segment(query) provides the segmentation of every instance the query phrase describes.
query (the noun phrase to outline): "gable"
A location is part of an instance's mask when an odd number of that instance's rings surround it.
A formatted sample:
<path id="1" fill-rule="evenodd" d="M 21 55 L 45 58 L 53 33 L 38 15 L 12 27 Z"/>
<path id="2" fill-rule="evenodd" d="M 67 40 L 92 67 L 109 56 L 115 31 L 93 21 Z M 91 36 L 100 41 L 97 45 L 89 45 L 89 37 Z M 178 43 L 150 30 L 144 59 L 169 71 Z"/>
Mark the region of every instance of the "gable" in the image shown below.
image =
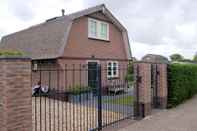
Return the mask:
<path id="1" fill-rule="evenodd" d="M 112 23 L 114 22 L 110 19 L 105 15 L 104 15 L 102 11 L 98 11 L 100 12 L 93 13 L 89 15 L 88 16 L 88 17 L 96 19 L 102 21 L 112 24 L 119 30 L 120 32 L 120 29 L 114 24 Z"/>
<path id="2" fill-rule="evenodd" d="M 72 25 L 76 19 L 81 18 L 85 16 L 91 15 L 93 17 L 102 18 L 100 19 L 108 20 L 112 23 L 121 31 L 125 49 L 127 54 L 127 58 L 130 59 L 131 55 L 128 38 L 127 31 L 121 24 L 109 11 L 103 4 L 97 6 L 80 11 L 69 15 L 54 18 L 49 21 L 40 24 L 19 32 L 3 37 L 0 45 L 0 49 L 12 50 L 16 50 L 21 51 L 25 53 L 30 57 L 33 59 L 52 59 L 57 58 L 62 56 L 68 40 L 67 40 L 70 33 L 70 30 Z M 102 12 L 103 13 L 98 13 L 98 12 Z"/>
<path id="3" fill-rule="evenodd" d="M 87 15 L 89 16 L 84 16 L 74 20 L 70 31 L 66 47 L 64 52 L 62 56 L 68 58 L 91 58 L 93 55 L 95 58 L 102 59 L 128 59 L 127 56 L 125 49 L 124 44 L 122 33 L 113 23 L 109 21 L 109 19 L 104 16 L 101 12 L 100 12 L 95 15 L 96 14 Z M 108 21 L 109 27 L 109 41 L 98 39 L 96 39 L 88 37 L 88 19 L 93 16 L 94 16 L 95 19 L 103 20 L 104 19 Z"/>
<path id="4" fill-rule="evenodd" d="M 100 12 L 93 13 L 87 16 L 93 18 L 104 21 L 109 22 L 111 23 L 110 19 L 107 17 L 100 11 Z"/>

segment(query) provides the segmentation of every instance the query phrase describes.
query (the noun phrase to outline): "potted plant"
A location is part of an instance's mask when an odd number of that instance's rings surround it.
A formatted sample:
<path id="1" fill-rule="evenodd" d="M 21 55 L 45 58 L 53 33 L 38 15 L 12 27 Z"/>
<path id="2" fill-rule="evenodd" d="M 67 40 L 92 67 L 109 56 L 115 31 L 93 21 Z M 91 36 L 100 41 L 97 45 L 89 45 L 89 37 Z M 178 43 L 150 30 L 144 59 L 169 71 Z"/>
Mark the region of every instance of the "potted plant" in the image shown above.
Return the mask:
<path id="1" fill-rule="evenodd" d="M 92 88 L 87 86 L 81 86 L 77 85 L 73 87 L 68 88 L 71 90 L 68 91 L 69 97 L 69 101 L 76 102 L 85 101 L 83 100 L 88 100 L 92 99 L 93 95 L 92 90 Z"/>

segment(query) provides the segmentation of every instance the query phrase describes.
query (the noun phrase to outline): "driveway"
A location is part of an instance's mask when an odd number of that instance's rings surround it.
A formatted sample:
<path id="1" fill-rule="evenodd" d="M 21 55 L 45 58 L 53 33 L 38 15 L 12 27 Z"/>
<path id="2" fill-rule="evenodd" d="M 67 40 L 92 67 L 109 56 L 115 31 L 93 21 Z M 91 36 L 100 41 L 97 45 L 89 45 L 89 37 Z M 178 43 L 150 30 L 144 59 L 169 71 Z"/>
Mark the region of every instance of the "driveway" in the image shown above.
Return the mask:
<path id="1" fill-rule="evenodd" d="M 111 100 L 124 98 L 128 96 L 133 96 L 133 89 L 129 89 L 127 92 L 127 93 L 120 94 L 114 95 L 110 95 L 102 96 L 102 108 L 103 110 L 115 112 L 127 115 L 132 115 L 133 113 L 133 106 L 129 105 L 114 104 L 106 102 L 105 101 Z M 90 100 L 86 101 L 84 101 L 80 103 L 80 101 L 76 101 L 76 100 L 72 103 L 74 103 L 89 107 L 96 108 L 97 108 L 98 104 L 98 98 L 99 97 L 95 96 Z"/>
<path id="2" fill-rule="evenodd" d="M 175 108 L 168 110 L 159 111 L 155 113 L 153 113 L 153 115 L 146 118 L 140 121 L 135 122 L 131 122 L 127 121 L 123 122 L 124 126 L 118 125 L 114 125 L 114 127 L 110 127 L 103 130 L 106 131 L 150 131 L 197 131 L 197 97 L 196 95 L 193 99 L 189 100 L 185 103 Z M 130 124 L 125 124 L 125 123 L 129 123 Z"/>

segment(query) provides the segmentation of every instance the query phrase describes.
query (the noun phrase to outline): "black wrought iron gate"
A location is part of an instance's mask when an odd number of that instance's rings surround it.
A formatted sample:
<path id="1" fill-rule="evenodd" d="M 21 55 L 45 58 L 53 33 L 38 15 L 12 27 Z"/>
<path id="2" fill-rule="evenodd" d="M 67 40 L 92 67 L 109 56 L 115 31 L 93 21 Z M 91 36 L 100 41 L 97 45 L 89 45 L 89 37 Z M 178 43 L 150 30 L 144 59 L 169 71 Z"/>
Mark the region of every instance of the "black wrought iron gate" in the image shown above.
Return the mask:
<path id="1" fill-rule="evenodd" d="M 133 88 L 131 82 L 127 79 L 128 73 L 128 64 L 120 65 L 117 67 L 115 67 L 119 69 L 111 69 L 108 67 L 102 67 L 98 64 L 95 68 L 90 68 L 86 65 L 82 65 L 65 65 L 65 69 L 45 69 L 32 70 L 32 85 L 33 89 L 32 97 L 33 127 L 33 131 L 79 131 L 100 130 L 104 127 L 124 119 L 133 118 Z M 89 81 L 88 76 L 90 70 L 93 70 L 97 72 L 96 79 Z M 112 77 L 111 73 L 117 74 L 116 77 Z M 91 87 L 89 85 L 97 85 Z"/>
<path id="2" fill-rule="evenodd" d="M 152 106 L 153 108 L 157 108 L 158 102 L 157 103 L 158 97 L 158 93 L 157 95 L 158 91 L 157 92 L 158 88 L 158 74 L 159 76 L 158 68 L 157 64 L 153 64 L 152 62 L 151 67 L 151 88 L 152 102 Z"/>

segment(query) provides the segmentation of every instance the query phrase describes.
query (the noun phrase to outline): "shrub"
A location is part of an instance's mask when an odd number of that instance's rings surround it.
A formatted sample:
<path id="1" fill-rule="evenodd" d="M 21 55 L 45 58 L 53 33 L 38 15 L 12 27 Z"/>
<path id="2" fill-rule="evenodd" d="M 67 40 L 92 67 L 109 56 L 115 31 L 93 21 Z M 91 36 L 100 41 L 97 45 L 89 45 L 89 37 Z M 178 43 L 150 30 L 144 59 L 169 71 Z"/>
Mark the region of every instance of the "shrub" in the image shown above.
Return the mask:
<path id="1" fill-rule="evenodd" d="M 169 76 L 168 81 L 169 85 L 168 92 L 168 107 L 173 107 L 181 103 L 190 98 L 196 94 L 197 94 L 197 65 L 193 64 L 171 64 L 170 66 L 169 64 L 168 78 Z"/>
<path id="2" fill-rule="evenodd" d="M 87 93 L 91 91 L 92 89 L 92 88 L 87 86 L 83 86 L 75 85 L 77 86 L 70 87 L 68 91 L 66 92 L 70 92 L 68 93 L 75 95 L 79 95 L 83 93 Z"/>
<path id="3" fill-rule="evenodd" d="M 23 56 L 24 54 L 23 53 L 18 51 L 4 50 L 0 50 L 0 56 Z"/>
<path id="4" fill-rule="evenodd" d="M 126 73 L 125 80 L 129 82 L 129 84 L 133 85 L 132 84 L 134 80 L 133 69 L 133 64 L 131 63 L 129 63 L 128 68 L 127 75 Z"/>

